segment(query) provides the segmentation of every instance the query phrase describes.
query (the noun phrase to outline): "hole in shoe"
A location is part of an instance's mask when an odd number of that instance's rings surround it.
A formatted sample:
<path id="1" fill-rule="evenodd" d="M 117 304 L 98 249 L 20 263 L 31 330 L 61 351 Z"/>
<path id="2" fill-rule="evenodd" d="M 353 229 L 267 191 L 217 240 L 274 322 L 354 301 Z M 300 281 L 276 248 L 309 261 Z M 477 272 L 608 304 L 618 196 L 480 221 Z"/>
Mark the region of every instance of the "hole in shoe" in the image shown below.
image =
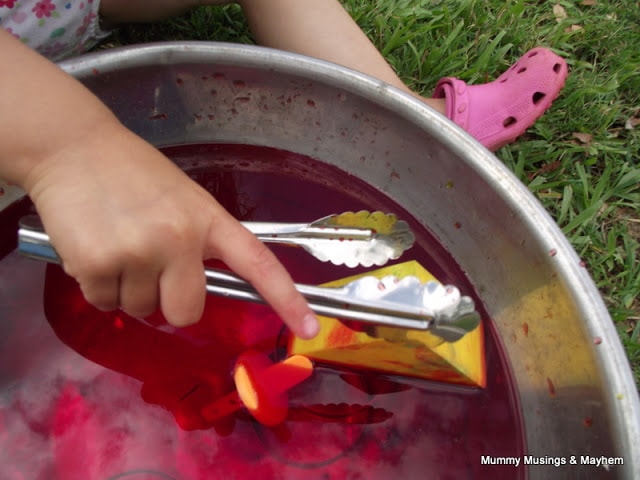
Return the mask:
<path id="1" fill-rule="evenodd" d="M 506 128 L 507 128 L 515 124 L 517 121 L 515 117 L 509 116 L 511 117 L 507 117 L 503 122 L 503 127 Z"/>
<path id="2" fill-rule="evenodd" d="M 553 67 L 553 71 L 556 73 L 559 73 L 562 68 L 562 65 L 559 63 L 555 63 Z"/>
<path id="3" fill-rule="evenodd" d="M 538 53 L 538 51 L 532 51 L 528 56 L 528 58 L 531 58 L 537 55 Z"/>
<path id="4" fill-rule="evenodd" d="M 546 95 L 545 93 L 539 92 L 535 92 L 532 97 L 533 104 L 535 105 L 539 103 Z"/>
<path id="5" fill-rule="evenodd" d="M 525 67 L 520 68 L 517 72 L 519 74 L 526 72 L 527 68 Z"/>

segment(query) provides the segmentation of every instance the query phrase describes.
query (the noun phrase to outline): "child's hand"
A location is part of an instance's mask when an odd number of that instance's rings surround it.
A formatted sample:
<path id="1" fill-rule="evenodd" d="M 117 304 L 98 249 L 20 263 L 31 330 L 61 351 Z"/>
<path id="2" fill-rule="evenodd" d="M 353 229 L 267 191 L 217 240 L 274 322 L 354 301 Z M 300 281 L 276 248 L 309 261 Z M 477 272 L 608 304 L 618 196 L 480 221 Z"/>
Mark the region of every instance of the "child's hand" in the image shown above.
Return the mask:
<path id="1" fill-rule="evenodd" d="M 77 81 L 24 45 L 10 34 L 0 29 L 0 63 L 14 67 L 0 72 L 0 162 L 0 176 L 23 187 L 34 202 L 52 242 L 63 262 L 64 269 L 78 281 L 87 300 L 101 309 L 121 308 L 135 316 L 149 315 L 159 304 L 167 320 L 174 325 L 186 325 L 199 320 L 204 307 L 205 283 L 203 259 L 218 258 L 253 285 L 295 334 L 307 338 L 317 334 L 319 325 L 302 296 L 297 292 L 289 275 L 271 252 L 200 187 L 153 147 L 123 127 L 103 103 Z"/>
<path id="2" fill-rule="evenodd" d="M 159 304 L 167 321 L 177 326 L 195 323 L 200 317 L 204 307 L 205 285 L 203 259 L 218 258 L 253 285 L 297 335 L 311 338 L 317 331 L 316 320 L 303 298 L 296 290 L 289 275 L 271 252 L 218 204 L 212 196 L 189 178 L 157 150 L 115 122 L 107 121 L 91 134 L 79 139 L 32 169 L 25 184 L 67 273 L 77 280 L 86 299 L 98 308 L 109 310 L 119 307 L 133 316 L 148 316 Z"/>

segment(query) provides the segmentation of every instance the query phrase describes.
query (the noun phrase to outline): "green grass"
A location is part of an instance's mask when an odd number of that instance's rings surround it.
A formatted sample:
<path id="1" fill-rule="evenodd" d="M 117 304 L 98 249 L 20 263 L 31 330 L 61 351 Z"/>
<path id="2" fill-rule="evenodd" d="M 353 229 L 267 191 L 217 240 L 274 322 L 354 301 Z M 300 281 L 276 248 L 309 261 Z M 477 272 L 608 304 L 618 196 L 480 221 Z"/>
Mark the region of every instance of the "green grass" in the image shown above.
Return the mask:
<path id="1" fill-rule="evenodd" d="M 634 121 L 640 118 L 640 3 L 628 0 L 604 1 L 432 0 L 345 0 L 343 4 L 407 84 L 428 96 L 439 78 L 453 75 L 469 82 L 483 82 L 494 78 L 526 50 L 538 45 L 547 46 L 563 56 L 570 66 L 570 75 L 565 88 L 550 110 L 517 142 L 500 150 L 497 155 L 539 199 L 557 221 L 589 269 L 612 315 L 633 368 L 637 386 L 640 382 L 640 128 Z M 183 39 L 252 42 L 238 6 L 200 8 L 183 17 L 151 26 L 133 26 L 123 29 L 115 38 L 116 44 Z M 559 21 L 552 10 L 555 3 L 563 7 L 567 17 Z"/>

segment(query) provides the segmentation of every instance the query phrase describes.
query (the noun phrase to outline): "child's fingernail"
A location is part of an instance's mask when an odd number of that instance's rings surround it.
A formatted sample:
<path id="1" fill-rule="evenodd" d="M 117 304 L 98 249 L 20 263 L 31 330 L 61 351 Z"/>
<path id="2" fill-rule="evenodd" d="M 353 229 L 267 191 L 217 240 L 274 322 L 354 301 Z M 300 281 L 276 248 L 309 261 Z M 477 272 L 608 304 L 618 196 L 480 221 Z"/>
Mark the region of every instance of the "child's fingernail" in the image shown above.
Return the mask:
<path id="1" fill-rule="evenodd" d="M 314 337 L 319 333 L 320 327 L 319 323 L 315 315 L 310 313 L 303 318 L 301 326 L 301 337 L 305 338 L 310 339 Z"/>

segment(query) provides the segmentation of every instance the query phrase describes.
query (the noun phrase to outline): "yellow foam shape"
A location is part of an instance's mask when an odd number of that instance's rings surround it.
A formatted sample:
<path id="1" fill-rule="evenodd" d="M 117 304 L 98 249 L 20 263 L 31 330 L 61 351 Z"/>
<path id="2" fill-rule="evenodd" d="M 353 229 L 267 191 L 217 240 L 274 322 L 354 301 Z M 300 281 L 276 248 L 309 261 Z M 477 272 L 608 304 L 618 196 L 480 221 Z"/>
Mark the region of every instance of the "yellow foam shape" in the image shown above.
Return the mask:
<path id="1" fill-rule="evenodd" d="M 304 355 L 316 361 L 359 369 L 373 370 L 389 374 L 414 377 L 442 382 L 481 387 L 486 385 L 484 338 L 482 324 L 456 342 L 448 343 L 427 331 L 411 330 L 361 324 L 363 331 L 355 331 L 336 319 L 327 317 L 319 317 L 321 327 L 320 334 L 308 341 L 292 335 L 289 345 L 289 355 L 299 354 Z M 409 261 L 350 277 L 323 284 L 324 287 L 338 287 L 365 276 L 374 276 L 378 278 L 391 275 L 401 278 L 408 276 L 416 276 L 424 283 L 436 278 L 416 261 Z"/>

